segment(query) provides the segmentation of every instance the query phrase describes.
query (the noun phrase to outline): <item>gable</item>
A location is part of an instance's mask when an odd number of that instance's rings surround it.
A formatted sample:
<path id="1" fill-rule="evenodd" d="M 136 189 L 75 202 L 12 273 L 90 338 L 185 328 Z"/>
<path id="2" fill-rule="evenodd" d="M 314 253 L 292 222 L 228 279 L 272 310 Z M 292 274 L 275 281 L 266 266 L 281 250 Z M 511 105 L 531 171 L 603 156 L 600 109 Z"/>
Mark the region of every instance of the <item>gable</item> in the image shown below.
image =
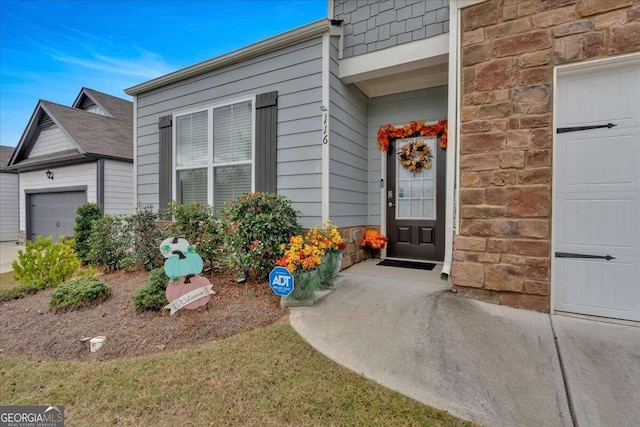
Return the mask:
<path id="1" fill-rule="evenodd" d="M 87 96 L 83 96 L 78 106 L 76 107 L 89 113 L 98 114 L 102 116 L 108 116 L 109 114 L 105 109 L 98 105 L 92 100 Z"/>
<path id="2" fill-rule="evenodd" d="M 73 108 L 77 108 L 97 115 L 112 117 L 109 113 L 103 106 L 96 102 L 84 92 L 84 89 L 78 100 L 74 104 Z"/>
<path id="3" fill-rule="evenodd" d="M 40 132 L 36 140 L 33 144 L 33 146 L 27 157 L 30 158 L 56 153 L 69 150 L 76 149 L 76 147 L 65 132 L 57 126 L 53 125 L 40 130 Z"/>

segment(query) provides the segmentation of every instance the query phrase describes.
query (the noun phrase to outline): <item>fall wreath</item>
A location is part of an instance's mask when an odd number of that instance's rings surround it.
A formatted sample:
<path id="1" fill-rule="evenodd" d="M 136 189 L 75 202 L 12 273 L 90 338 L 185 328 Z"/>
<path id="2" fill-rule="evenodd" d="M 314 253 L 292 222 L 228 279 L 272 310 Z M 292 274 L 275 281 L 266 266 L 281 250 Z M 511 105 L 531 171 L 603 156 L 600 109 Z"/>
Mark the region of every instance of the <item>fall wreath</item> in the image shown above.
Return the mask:
<path id="1" fill-rule="evenodd" d="M 447 133 L 448 123 L 446 119 L 442 119 L 433 125 L 426 125 L 424 121 L 412 121 L 408 124 L 401 127 L 396 127 L 390 124 L 384 125 L 379 128 L 378 135 L 378 143 L 382 151 L 388 151 L 390 141 L 394 139 L 398 139 L 423 136 L 435 136 L 439 138 L 439 144 L 442 149 L 447 149 Z"/>
<path id="2" fill-rule="evenodd" d="M 431 169 L 433 156 L 431 149 L 423 140 L 420 140 L 403 145 L 397 152 L 398 157 L 398 162 L 406 169 L 414 174 L 418 174 L 423 169 Z"/>

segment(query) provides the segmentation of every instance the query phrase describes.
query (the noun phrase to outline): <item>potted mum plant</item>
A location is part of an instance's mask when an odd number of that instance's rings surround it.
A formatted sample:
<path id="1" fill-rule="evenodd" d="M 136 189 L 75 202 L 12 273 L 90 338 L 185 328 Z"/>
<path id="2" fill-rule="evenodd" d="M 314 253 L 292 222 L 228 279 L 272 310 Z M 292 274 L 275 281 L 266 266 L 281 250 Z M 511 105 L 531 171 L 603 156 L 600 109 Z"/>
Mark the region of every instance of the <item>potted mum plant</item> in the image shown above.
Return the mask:
<path id="1" fill-rule="evenodd" d="M 321 255 L 321 263 L 319 267 L 320 284 L 320 288 L 325 289 L 331 287 L 334 279 L 338 274 L 341 269 L 344 251 L 346 250 L 346 245 L 343 240 L 337 227 L 327 220 L 322 226 L 310 229 L 307 233 L 306 238 L 309 243 L 319 248 L 323 255 Z"/>
<path id="2" fill-rule="evenodd" d="M 300 235 L 296 235 L 291 237 L 288 244 L 280 245 L 284 255 L 276 260 L 276 264 L 287 268 L 292 274 L 294 278 L 294 291 L 287 297 L 282 297 L 282 304 L 285 306 L 313 305 L 315 298 L 315 292 L 320 286 L 320 280 L 318 272 L 318 268 L 321 264 L 321 257 L 323 253 L 318 247 L 308 242 Z"/>
<path id="3" fill-rule="evenodd" d="M 382 234 L 379 230 L 375 229 L 367 229 L 361 241 L 360 246 L 364 248 L 368 253 L 369 257 L 373 258 L 375 257 L 379 257 L 380 249 L 385 248 L 388 242 L 387 237 Z"/>

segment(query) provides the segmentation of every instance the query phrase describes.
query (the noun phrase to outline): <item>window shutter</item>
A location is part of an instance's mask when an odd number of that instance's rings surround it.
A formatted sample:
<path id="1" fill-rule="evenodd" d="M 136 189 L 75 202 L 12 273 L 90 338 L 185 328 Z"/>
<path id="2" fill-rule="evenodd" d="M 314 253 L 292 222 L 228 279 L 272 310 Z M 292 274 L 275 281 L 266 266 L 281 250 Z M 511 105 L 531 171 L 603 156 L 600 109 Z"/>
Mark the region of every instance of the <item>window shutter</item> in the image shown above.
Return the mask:
<path id="1" fill-rule="evenodd" d="M 276 168 L 277 162 L 277 103 L 278 91 L 256 95 L 256 139 L 256 158 L 255 171 L 256 171 L 255 184 L 256 191 L 277 193 L 277 172 Z"/>
<path id="2" fill-rule="evenodd" d="M 166 209 L 172 199 L 172 115 L 160 117 L 158 122 L 159 134 L 159 162 L 158 166 L 159 170 L 159 209 Z"/>

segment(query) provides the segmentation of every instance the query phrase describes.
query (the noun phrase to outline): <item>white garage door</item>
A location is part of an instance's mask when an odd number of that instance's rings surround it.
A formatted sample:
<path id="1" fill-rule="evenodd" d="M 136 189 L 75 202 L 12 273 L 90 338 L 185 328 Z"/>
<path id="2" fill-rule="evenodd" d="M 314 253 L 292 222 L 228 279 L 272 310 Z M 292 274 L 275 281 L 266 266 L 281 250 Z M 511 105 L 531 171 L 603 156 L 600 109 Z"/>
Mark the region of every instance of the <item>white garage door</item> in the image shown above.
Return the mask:
<path id="1" fill-rule="evenodd" d="M 553 185 L 555 194 L 553 208 L 554 225 L 553 298 L 555 310 L 630 320 L 640 320 L 640 55 L 635 55 L 622 62 L 605 62 L 595 67 L 578 71 L 559 71 L 556 89 L 556 132 Z M 601 127 L 610 123 L 616 127 Z"/>

